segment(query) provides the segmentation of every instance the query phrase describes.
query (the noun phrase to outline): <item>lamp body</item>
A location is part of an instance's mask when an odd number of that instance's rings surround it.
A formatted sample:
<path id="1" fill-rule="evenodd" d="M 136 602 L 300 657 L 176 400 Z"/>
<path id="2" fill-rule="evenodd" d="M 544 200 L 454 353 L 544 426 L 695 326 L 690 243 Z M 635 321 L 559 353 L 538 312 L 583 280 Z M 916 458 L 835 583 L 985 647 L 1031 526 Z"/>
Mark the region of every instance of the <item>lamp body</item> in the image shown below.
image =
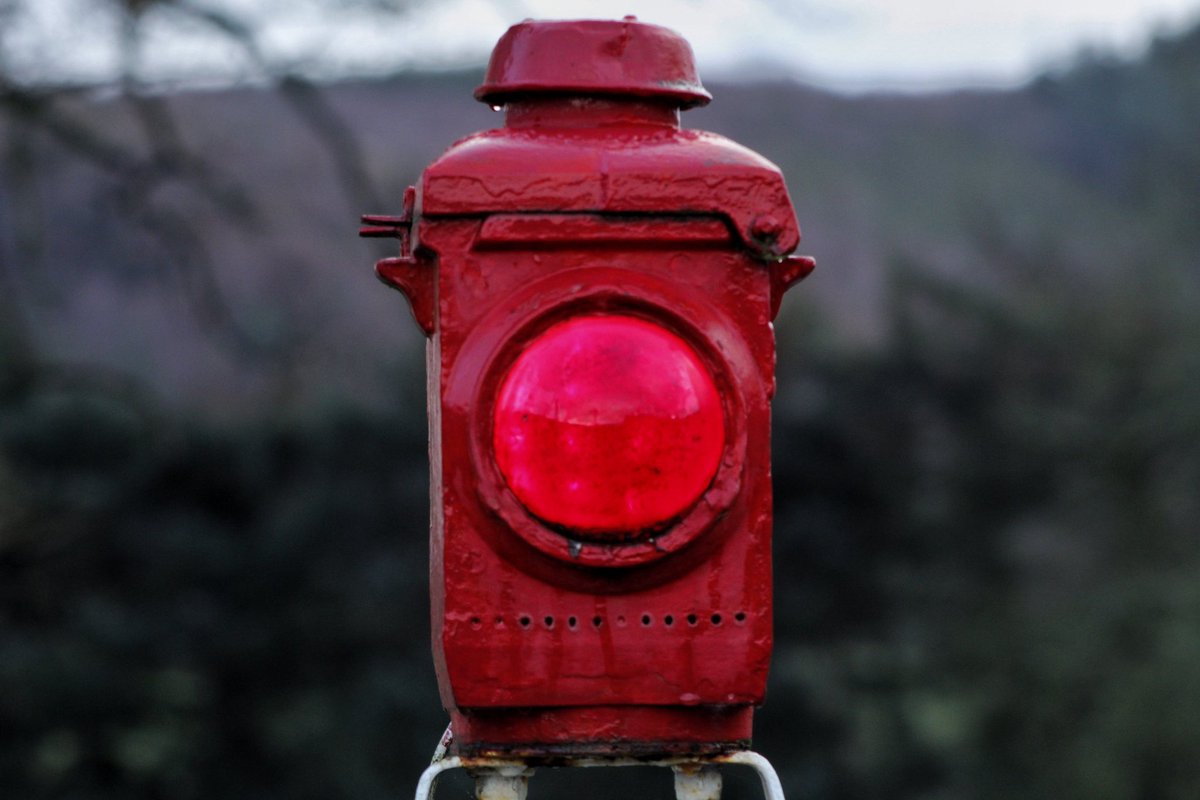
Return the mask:
<path id="1" fill-rule="evenodd" d="M 399 218 L 371 217 L 368 236 L 394 231 L 402 240 L 401 255 L 378 262 L 380 277 L 405 292 L 428 339 L 428 406 L 430 431 L 432 640 L 439 686 L 459 754 L 540 757 L 619 754 L 654 756 L 717 752 L 749 744 L 753 708 L 763 701 L 772 644 L 770 422 L 775 360 L 772 322 L 784 291 L 812 269 L 812 260 L 788 255 L 800 237 L 781 174 L 769 161 L 720 136 L 680 128 L 679 109 L 707 101 L 707 95 L 676 61 L 644 64 L 642 70 L 682 69 L 682 77 L 661 92 L 635 70 L 596 70 L 598 86 L 547 86 L 529 78 L 554 60 L 540 50 L 522 67 L 522 48 L 566 47 L 572 59 L 617 59 L 638 49 L 639 36 L 678 36 L 628 19 L 621 22 L 525 23 L 503 49 L 509 66 L 493 64 L 479 96 L 505 105 L 506 126 L 466 137 L 425 170 Z"/>

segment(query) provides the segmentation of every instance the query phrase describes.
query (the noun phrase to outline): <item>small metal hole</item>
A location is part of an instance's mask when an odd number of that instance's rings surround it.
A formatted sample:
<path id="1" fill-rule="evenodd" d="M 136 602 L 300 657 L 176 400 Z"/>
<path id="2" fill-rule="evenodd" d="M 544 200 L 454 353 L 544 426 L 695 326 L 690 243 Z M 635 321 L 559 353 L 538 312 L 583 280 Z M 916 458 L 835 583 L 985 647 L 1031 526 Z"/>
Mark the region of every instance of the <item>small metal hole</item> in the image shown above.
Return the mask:
<path id="1" fill-rule="evenodd" d="M 595 628 L 600 628 L 603 623 L 602 617 L 598 616 L 593 616 L 592 623 Z"/>
<path id="2" fill-rule="evenodd" d="M 470 618 L 470 626 L 474 629 L 478 630 L 482 626 L 482 622 L 481 617 L 475 616 Z"/>
<path id="3" fill-rule="evenodd" d="M 650 614 L 643 614 L 641 620 L 642 625 L 647 627 L 651 625 L 653 620 Z"/>
<path id="4" fill-rule="evenodd" d="M 664 617 L 663 621 L 665 625 L 669 627 L 674 625 L 674 617 L 668 614 Z"/>
<path id="5" fill-rule="evenodd" d="M 577 618 L 574 616 L 570 616 L 567 621 L 568 627 L 574 630 L 577 626 Z"/>
<path id="6" fill-rule="evenodd" d="M 719 626 L 722 622 L 722 616 L 718 613 L 714 613 L 711 617 L 711 621 L 714 626 Z"/>
<path id="7" fill-rule="evenodd" d="M 693 614 L 688 614 L 686 618 L 688 625 L 693 626 L 698 625 L 698 618 L 696 614 L 692 613 Z"/>
<path id="8" fill-rule="evenodd" d="M 547 629 L 553 628 L 555 622 L 554 617 L 550 616 L 546 616 L 544 619 L 544 623 Z"/>
<path id="9" fill-rule="evenodd" d="M 740 611 L 736 613 L 734 618 L 736 622 L 740 624 L 745 622 L 747 616 L 745 612 L 740 612 Z"/>
<path id="10" fill-rule="evenodd" d="M 532 620 L 530 616 L 526 615 L 522 615 L 519 619 L 520 626 L 524 628 L 528 628 L 532 624 Z"/>

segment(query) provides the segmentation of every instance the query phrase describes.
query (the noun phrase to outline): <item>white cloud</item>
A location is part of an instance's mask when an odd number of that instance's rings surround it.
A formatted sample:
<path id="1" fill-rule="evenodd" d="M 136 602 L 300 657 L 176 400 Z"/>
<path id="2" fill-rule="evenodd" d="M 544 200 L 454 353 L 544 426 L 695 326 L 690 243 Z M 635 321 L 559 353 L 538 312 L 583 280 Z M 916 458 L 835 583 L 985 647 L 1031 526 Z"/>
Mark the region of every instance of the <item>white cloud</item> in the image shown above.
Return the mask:
<path id="1" fill-rule="evenodd" d="M 679 30 L 694 45 L 702 77 L 772 65 L 794 74 L 841 86 L 952 85 L 968 82 L 1013 83 L 1088 44 L 1135 54 L 1159 25 L 1178 26 L 1200 20 L 1200 0 L 1139 0 L 1130 3 L 1101 0 L 1017 0 L 977 2 L 942 0 L 690 0 L 631 0 L 620 7 L 607 0 L 445 0 L 423 4 L 405 18 L 386 19 L 351 4 L 336 16 L 328 13 L 329 4 L 302 0 L 208 0 L 252 20 L 261 37 L 264 51 L 277 63 L 317 63 L 329 75 L 383 73 L 401 67 L 443 67 L 482 62 L 507 25 L 526 16 L 546 18 L 607 18 L 626 13 Z M 118 67 L 112 15 L 101 13 L 93 0 L 29 0 L 19 5 L 26 13 L 1 33 L 5 68 L 31 80 L 111 77 Z M 179 78 L 194 74 L 235 79 L 252 69 L 242 54 L 221 37 L 162 13 L 146 20 L 150 36 L 142 63 L 149 76 Z"/>

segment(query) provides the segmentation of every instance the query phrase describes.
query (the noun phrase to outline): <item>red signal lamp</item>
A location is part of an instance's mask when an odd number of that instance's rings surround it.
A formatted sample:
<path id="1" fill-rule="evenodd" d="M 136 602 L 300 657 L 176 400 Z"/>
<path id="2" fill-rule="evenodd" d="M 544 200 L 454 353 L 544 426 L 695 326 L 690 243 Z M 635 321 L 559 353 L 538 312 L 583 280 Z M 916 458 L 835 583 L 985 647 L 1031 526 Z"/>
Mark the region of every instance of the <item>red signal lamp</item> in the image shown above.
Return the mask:
<path id="1" fill-rule="evenodd" d="M 626 541 L 644 535 L 678 517 L 697 501 L 714 477 L 725 443 L 722 403 L 713 380 L 699 356 L 683 339 L 658 325 L 630 316 L 584 316 L 556 324 L 534 340 L 514 362 L 501 387 L 495 408 L 494 443 L 497 464 L 509 488 L 532 514 L 553 526 L 567 528 L 575 537 L 599 541 Z"/>
<path id="2" fill-rule="evenodd" d="M 725 753 L 748 745 L 754 707 L 763 701 L 772 645 L 770 419 L 775 360 L 773 321 L 785 291 L 812 271 L 813 260 L 791 255 L 801 236 L 782 176 L 775 164 L 719 135 L 682 128 L 678 111 L 708 102 L 686 43 L 676 33 L 629 18 L 619 21 L 525 22 L 503 37 L 476 97 L 505 110 L 504 126 L 460 140 L 426 169 L 398 216 L 367 216 L 363 235 L 398 237 L 400 253 L 377 263 L 379 277 L 406 294 L 422 330 L 428 335 L 431 484 L 431 630 L 439 688 L 453 725 L 452 753 L 469 758 L 688 757 Z"/>

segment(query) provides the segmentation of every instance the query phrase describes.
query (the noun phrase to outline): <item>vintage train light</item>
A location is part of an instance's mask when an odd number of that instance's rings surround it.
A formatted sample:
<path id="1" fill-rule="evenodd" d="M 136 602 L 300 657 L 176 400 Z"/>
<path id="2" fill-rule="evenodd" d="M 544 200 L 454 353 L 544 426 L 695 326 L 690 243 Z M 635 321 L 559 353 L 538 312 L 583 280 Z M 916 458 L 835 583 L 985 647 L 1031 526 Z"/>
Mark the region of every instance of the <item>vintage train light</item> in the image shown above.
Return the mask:
<path id="1" fill-rule="evenodd" d="M 466 137 L 426 169 L 399 217 L 364 217 L 363 235 L 400 237 L 401 253 L 376 265 L 381 278 L 406 293 L 428 340 L 432 512 L 431 571 L 433 646 L 441 696 L 451 715 L 455 750 L 465 756 L 534 757 L 629 755 L 660 757 L 712 754 L 747 743 L 753 708 L 763 697 L 771 646 L 771 510 L 769 402 L 774 390 L 773 320 L 783 292 L 812 269 L 811 259 L 790 256 L 800 233 L 778 168 L 721 136 L 680 129 L 679 110 L 708 102 L 686 42 L 672 31 L 628 18 L 621 21 L 525 22 L 511 28 L 497 45 L 477 99 L 506 110 L 506 126 Z"/>

